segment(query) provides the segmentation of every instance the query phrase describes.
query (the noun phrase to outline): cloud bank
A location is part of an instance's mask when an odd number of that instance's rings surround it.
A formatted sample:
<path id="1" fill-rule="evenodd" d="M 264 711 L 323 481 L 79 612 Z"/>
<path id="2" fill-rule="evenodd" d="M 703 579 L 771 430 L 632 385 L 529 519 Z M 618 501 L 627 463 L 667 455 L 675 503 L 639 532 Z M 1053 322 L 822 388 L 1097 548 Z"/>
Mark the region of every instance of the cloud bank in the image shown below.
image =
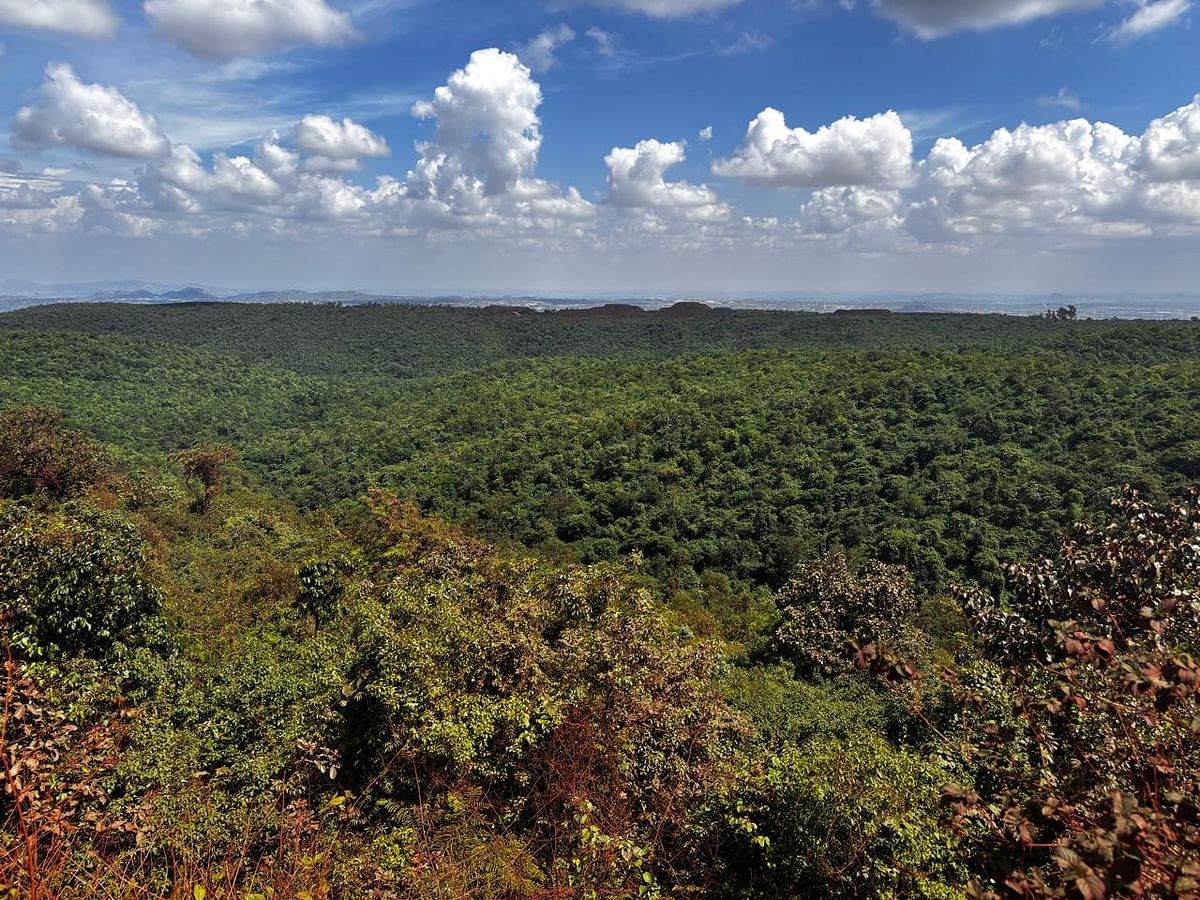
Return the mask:
<path id="1" fill-rule="evenodd" d="M 367 160 L 384 169 L 394 149 L 366 125 L 350 117 L 313 113 L 270 130 L 254 146 L 207 155 L 169 137 L 157 118 L 115 87 L 84 82 L 68 65 L 51 65 L 38 92 L 13 120 L 13 138 L 29 153 L 74 151 L 114 160 L 131 160 L 128 177 L 81 185 L 7 163 L 0 177 L 0 229 L 11 236 L 50 233 L 191 239 L 234 234 L 278 241 L 310 237 L 408 242 L 434 248 L 466 244 L 567 260 L 595 252 L 788 258 L 801 251 L 898 260 L 926 254 L 985 257 L 1035 246 L 1038 253 L 1071 252 L 1079 248 L 1126 248 L 1147 240 L 1200 242 L 1200 96 L 1150 122 L 1140 135 L 1081 117 L 997 130 L 977 144 L 943 137 L 920 157 L 902 115 L 889 111 L 804 127 L 788 124 L 786 113 L 769 107 L 753 117 L 740 144 L 708 165 L 713 182 L 700 181 L 684 140 L 661 134 L 612 148 L 594 163 L 605 187 L 592 196 L 540 177 L 543 93 L 529 66 L 514 54 L 494 48 L 479 50 L 410 112 L 428 132 L 391 174 L 356 175 Z M 724 194 L 766 198 L 774 216 L 748 215 Z"/>

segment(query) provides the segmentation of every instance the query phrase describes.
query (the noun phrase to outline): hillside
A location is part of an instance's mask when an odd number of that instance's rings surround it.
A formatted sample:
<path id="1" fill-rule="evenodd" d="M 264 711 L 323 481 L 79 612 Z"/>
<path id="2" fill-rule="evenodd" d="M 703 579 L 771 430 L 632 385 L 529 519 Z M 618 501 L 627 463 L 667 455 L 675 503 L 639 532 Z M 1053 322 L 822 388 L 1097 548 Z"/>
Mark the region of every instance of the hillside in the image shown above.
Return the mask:
<path id="1" fill-rule="evenodd" d="M 1200 507 L 1188 488 L 1200 474 L 1200 362 L 1193 323 L 1099 323 L 879 314 L 838 316 L 613 310 L 566 316 L 504 309 L 93 306 L 43 308 L 0 318 L 0 634 L 11 654 L 0 721 L 0 884 L 28 898 L 496 898 L 502 900 L 929 898 L 1197 895 L 1200 647 Z"/>
<path id="2" fill-rule="evenodd" d="M 0 883 L 28 898 L 567 898 L 976 898 L 979 883 L 1030 883 L 1026 896 L 1057 897 L 1092 879 L 1122 890 L 1190 898 L 1200 842 L 1194 799 L 1200 789 L 1196 648 L 1200 587 L 1200 506 L 1149 506 L 1126 493 L 1103 530 L 1082 530 L 1057 554 L 1013 573 L 1006 596 L 967 591 L 954 602 L 925 600 L 905 570 L 825 551 L 797 565 L 759 613 L 757 652 L 695 633 L 635 555 L 587 568 L 490 547 L 384 491 L 307 514 L 260 491 L 228 447 L 201 446 L 132 470 L 44 408 L 0 412 L 0 633 L 8 650 L 0 733 Z M 1130 694 L 1124 673 L 1156 673 Z M 1112 818 L 1114 804 L 1138 817 L 1132 827 Z M 1173 761 L 1148 772 L 1141 758 Z"/>
<path id="3" fill-rule="evenodd" d="M 327 378 L 380 376 L 403 378 L 472 369 L 508 359 L 554 357 L 616 358 L 646 360 L 760 349 L 998 349 L 1021 353 L 1038 348 L 1115 362 L 1163 362 L 1200 357 L 1200 324 L 1188 322 L 1053 322 L 1042 319 L 990 315 L 865 313 L 845 316 L 797 312 L 730 311 L 681 316 L 667 310 L 632 316 L 620 311 L 543 313 L 494 307 L 480 309 L 403 305 L 347 306 L 300 304 L 178 304 L 154 305 L 92 304 L 53 304 L 0 315 L 0 329 L 111 334 L 184 345 Z"/>
<path id="4" fill-rule="evenodd" d="M 481 535 L 559 559 L 611 561 L 638 550 L 652 573 L 687 605 L 699 603 L 720 621 L 749 594 L 779 586 L 796 563 L 830 546 L 909 567 L 932 592 L 960 579 L 998 586 L 1003 565 L 1054 547 L 1055 535 L 1076 519 L 1099 516 L 1107 499 L 1129 483 L 1157 499 L 1176 495 L 1200 473 L 1200 357 L 1187 350 L 1200 332 L 1194 323 L 1055 323 L 1038 320 L 892 315 L 731 314 L 670 321 L 652 315 L 582 318 L 497 311 L 417 308 L 51 306 L 0 321 L 0 404 L 42 403 L 65 409 L 69 421 L 144 463 L 200 441 L 232 443 L 264 486 L 307 508 L 358 498 L 371 486 L 386 487 Z M 804 346 L 711 352 L 730 321 L 739 340 L 865 343 L 866 348 L 830 350 Z M 396 377 L 392 366 L 450 370 L 448 374 Z M 359 352 L 368 333 L 386 363 Z M 658 346 L 666 327 L 674 343 Z M 1018 334 L 1042 341 L 1016 345 Z"/>

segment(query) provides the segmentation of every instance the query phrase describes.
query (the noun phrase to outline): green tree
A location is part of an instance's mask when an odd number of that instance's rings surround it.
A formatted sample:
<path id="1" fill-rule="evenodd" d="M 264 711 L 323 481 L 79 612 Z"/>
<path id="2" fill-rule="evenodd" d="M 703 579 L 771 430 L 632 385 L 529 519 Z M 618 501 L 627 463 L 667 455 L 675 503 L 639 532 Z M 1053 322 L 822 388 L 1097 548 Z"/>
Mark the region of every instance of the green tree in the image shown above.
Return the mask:
<path id="1" fill-rule="evenodd" d="M 202 516 L 207 515 L 215 498 L 220 492 L 223 486 L 229 465 L 237 459 L 237 453 L 232 447 L 225 445 L 201 445 L 189 450 L 182 451 L 176 455 L 189 482 L 195 480 L 198 484 L 198 491 L 193 503 L 193 511 Z"/>
<path id="2" fill-rule="evenodd" d="M 4 619 L 13 647 L 22 657 L 39 658 L 75 654 L 103 657 L 118 643 L 136 640 L 139 626 L 159 608 L 160 594 L 149 582 L 145 547 L 137 526 L 120 512 L 103 509 L 87 501 L 73 501 L 49 512 L 31 509 L 13 502 L 0 501 L 0 618 Z"/>
<path id="3" fill-rule="evenodd" d="M 80 433 L 63 428 L 64 417 L 61 411 L 46 407 L 33 406 L 0 412 L 0 497 L 20 498 L 32 494 L 39 494 L 54 500 L 75 496 L 99 482 L 111 472 L 111 463 L 105 450 Z"/>

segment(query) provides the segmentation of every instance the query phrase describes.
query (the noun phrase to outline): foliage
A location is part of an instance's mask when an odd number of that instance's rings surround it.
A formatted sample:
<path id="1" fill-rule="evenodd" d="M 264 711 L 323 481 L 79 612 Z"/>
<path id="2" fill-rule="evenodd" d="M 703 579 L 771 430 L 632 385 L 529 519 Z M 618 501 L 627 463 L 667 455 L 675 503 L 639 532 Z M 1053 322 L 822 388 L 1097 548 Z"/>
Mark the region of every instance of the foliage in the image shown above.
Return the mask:
<path id="1" fill-rule="evenodd" d="M 755 818 L 758 834 L 767 839 L 765 858 L 770 867 L 766 878 L 753 879 L 753 896 L 807 898 L 959 898 L 965 875 L 955 838 L 941 826 L 938 805 L 945 773 L 911 753 L 894 749 L 876 735 L 861 732 L 843 739 L 823 737 L 790 747 L 769 761 L 759 783 L 750 786 L 746 803 L 761 810 Z"/>
<path id="2" fill-rule="evenodd" d="M 712 681 L 713 649 L 687 640 L 641 591 L 627 587 L 616 569 L 562 570 L 506 560 L 479 543 L 433 526 L 420 525 L 410 509 L 383 494 L 374 498 L 386 528 L 385 547 L 357 613 L 353 644 L 358 649 L 344 715 L 342 755 L 350 788 L 399 802 L 436 798 L 466 781 L 482 790 L 482 809 L 502 809 L 526 829 L 525 845 L 553 880 L 589 881 L 588 866 L 559 868 L 566 848 L 599 853 L 599 834 L 605 847 L 635 846 L 643 863 L 617 880 L 685 868 L 679 862 L 702 858 L 704 833 L 696 817 L 728 788 L 733 750 L 743 726 L 722 702 Z"/>
<path id="3" fill-rule="evenodd" d="M 946 798 L 960 832 L 975 842 L 984 895 L 1098 898 L 1119 895 L 1196 896 L 1200 891 L 1200 677 L 1196 622 L 1200 583 L 1200 496 L 1184 505 L 1155 509 L 1132 491 L 1115 500 L 1115 522 L 1103 528 L 1081 528 L 1056 557 L 1013 570 L 1008 599 L 968 591 L 965 603 L 985 651 L 995 662 L 990 680 L 969 672 L 950 676 L 963 712 L 963 731 L 957 748 L 974 771 L 973 785 L 949 787 Z"/>
<path id="4" fill-rule="evenodd" d="M 718 602 L 716 619 L 730 634 L 760 621 L 757 590 L 782 585 L 796 563 L 835 548 L 911 569 L 922 593 L 938 594 L 959 578 L 1000 589 L 1004 565 L 1051 549 L 1054 535 L 1077 518 L 1099 514 L 1098 501 L 1130 480 L 1156 497 L 1185 486 L 1196 435 L 1200 369 L 1186 363 L 1163 369 L 1074 363 L 1065 356 L 981 353 L 748 353 L 730 357 L 654 362 L 529 361 L 432 380 L 323 382 L 234 360 L 106 336 L 20 335 L 10 355 L 0 354 L 0 398 L 62 403 L 72 420 L 154 468 L 157 453 L 205 443 L 236 443 L 246 470 L 307 508 L 362 495 L 370 485 L 387 486 L 432 512 L 495 541 L 514 541 L 552 558 L 607 562 L 641 550 L 647 569 L 685 605 Z M 64 357 L 53 379 L 26 361 L 57 358 Z M 730 578 L 728 602 L 712 590 L 714 574 Z"/>
<path id="5" fill-rule="evenodd" d="M 346 580 L 354 571 L 354 562 L 344 556 L 332 559 L 315 558 L 308 561 L 296 571 L 298 590 L 294 603 L 295 608 L 303 614 L 312 617 L 315 627 L 319 628 L 325 623 L 334 618 L 339 611 L 341 602 L 346 590 Z"/>
<path id="6" fill-rule="evenodd" d="M 909 624 L 919 609 L 908 573 L 902 568 L 871 562 L 855 572 L 843 554 L 832 554 L 815 563 L 799 565 L 791 581 L 775 596 L 782 618 L 776 630 L 774 640 L 782 655 L 797 665 L 801 673 L 809 677 L 829 676 L 853 669 L 846 647 L 858 643 L 875 643 L 887 647 L 912 651 L 917 639 Z"/>
<path id="7" fill-rule="evenodd" d="M 69 654 L 103 656 L 112 652 L 117 645 L 137 639 L 139 627 L 158 609 L 159 594 L 149 581 L 142 539 L 135 524 L 118 511 L 105 509 L 92 501 L 72 501 L 54 510 L 43 511 L 0 500 L 0 615 L 14 650 L 24 658 L 41 658 Z"/>
<path id="8" fill-rule="evenodd" d="M 539 312 L 509 307 L 476 308 L 416 305 L 256 304 L 186 304 L 144 305 L 63 303 L 0 314 L 0 328 L 95 335 L 119 334 L 144 340 L 197 348 L 240 360 L 327 378 L 374 376 L 412 378 L 480 368 L 505 360 L 554 357 L 651 360 L 765 349 L 966 348 L 998 347 L 1009 353 L 1032 347 L 1069 348 L 1086 359 L 1114 361 L 1151 355 L 1154 362 L 1194 358 L 1200 348 L 1200 330 L 1181 322 L 1050 322 L 1002 315 L 898 314 L 865 311 L 853 316 L 758 310 L 719 310 L 694 316 L 665 309 L 645 316 Z"/>
<path id="9" fill-rule="evenodd" d="M 53 307 L 0 318 L 0 405 L 27 405 L 0 416 L 0 629 L 12 648 L 0 728 L 0 891 L 28 897 L 530 897 L 535 898 L 730 897 L 1194 896 L 1197 882 L 1199 506 L 1167 504 L 1200 469 L 1200 330 L 1189 323 L 1109 323 L 990 317 L 768 314 L 542 315 L 519 310 L 298 307 Z M 1127 482 L 1112 524 L 1100 526 L 1104 501 Z M 1086 523 L 1051 556 L 1064 527 Z"/>
<path id="10" fill-rule="evenodd" d="M 192 507 L 199 515 L 207 515 L 215 498 L 219 494 L 225 479 L 226 469 L 237 457 L 236 451 L 231 447 L 222 445 L 203 445 L 181 452 L 175 455 L 189 481 L 194 480 L 199 483 L 199 491 Z"/>
<path id="11" fill-rule="evenodd" d="M 766 753 L 778 753 L 785 745 L 799 746 L 816 737 L 844 739 L 866 733 L 883 734 L 893 729 L 894 711 L 886 698 L 859 679 L 841 679 L 814 684 L 797 678 L 793 665 L 777 664 L 769 668 L 755 667 L 735 667 L 722 674 L 721 683 L 731 705 L 750 718 Z"/>
<path id="12" fill-rule="evenodd" d="M 25 407 L 0 413 L 0 497 L 21 498 L 33 493 L 59 499 L 75 496 L 99 482 L 109 470 L 109 462 L 103 449 L 80 433 L 62 428 L 63 414 L 58 410 L 40 407 Z"/>

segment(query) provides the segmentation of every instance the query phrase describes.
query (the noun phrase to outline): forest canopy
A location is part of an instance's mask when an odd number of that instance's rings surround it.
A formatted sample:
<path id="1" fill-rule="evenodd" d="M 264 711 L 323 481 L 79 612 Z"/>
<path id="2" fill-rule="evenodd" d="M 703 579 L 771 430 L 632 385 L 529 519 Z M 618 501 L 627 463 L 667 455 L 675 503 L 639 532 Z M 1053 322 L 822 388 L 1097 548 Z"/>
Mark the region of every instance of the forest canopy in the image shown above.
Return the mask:
<path id="1" fill-rule="evenodd" d="M 1200 500 L 1188 490 L 1200 471 L 1200 325 L 974 317 L 747 313 L 566 317 L 509 310 L 192 306 L 146 308 L 55 306 L 0 317 L 0 627 L 7 650 L 0 763 L 0 889 L 22 897 L 498 897 L 958 898 L 1200 896 L 1200 601 Z"/>

